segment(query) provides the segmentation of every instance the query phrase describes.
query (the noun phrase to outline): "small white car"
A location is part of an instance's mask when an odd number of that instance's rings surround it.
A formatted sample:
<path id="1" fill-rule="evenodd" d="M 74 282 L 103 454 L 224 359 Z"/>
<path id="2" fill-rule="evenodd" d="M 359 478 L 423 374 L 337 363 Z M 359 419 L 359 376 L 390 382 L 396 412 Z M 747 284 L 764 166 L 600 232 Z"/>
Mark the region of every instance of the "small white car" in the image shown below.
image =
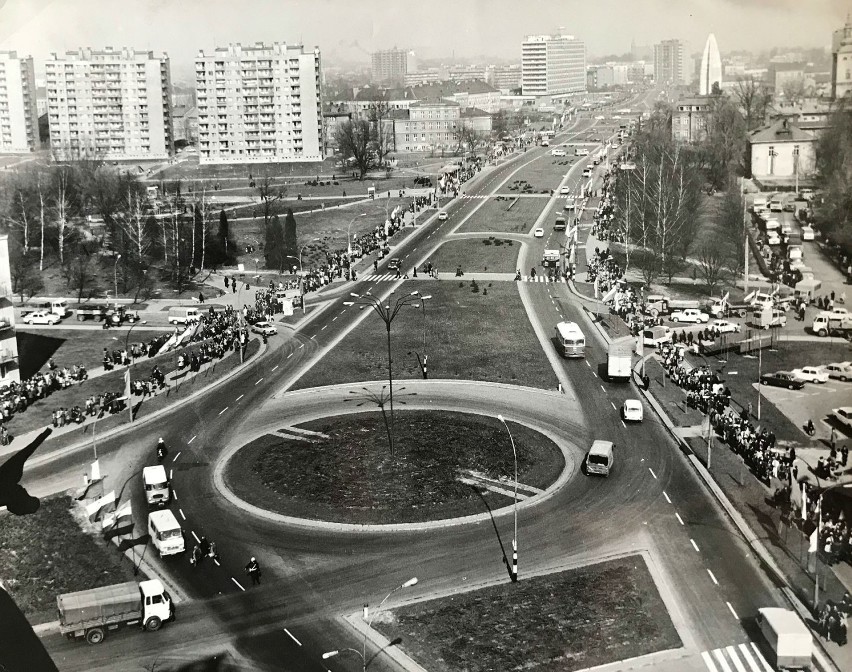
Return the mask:
<path id="1" fill-rule="evenodd" d="M 802 226 L 802 241 L 815 241 L 815 231 L 812 227 L 808 226 Z"/>
<path id="2" fill-rule="evenodd" d="M 849 311 L 844 307 L 840 307 L 836 306 L 830 311 L 822 311 L 818 314 L 821 316 L 826 316 L 830 319 L 840 319 L 844 318 L 849 317 Z"/>
<path id="3" fill-rule="evenodd" d="M 267 321 L 259 321 L 252 326 L 251 330 L 252 332 L 267 335 L 267 336 L 277 334 L 277 328 Z"/>
<path id="4" fill-rule="evenodd" d="M 621 413 L 622 417 L 625 422 L 642 422 L 643 418 L 643 408 L 639 400 L 635 399 L 626 399 L 623 404 Z"/>
<path id="5" fill-rule="evenodd" d="M 838 421 L 845 425 L 848 428 L 852 428 L 852 406 L 846 406 L 832 409 L 832 413 Z"/>
<path id="6" fill-rule="evenodd" d="M 564 186 L 560 188 L 560 194 L 563 195 L 570 195 L 571 193 L 571 188 L 567 186 Z"/>
<path id="7" fill-rule="evenodd" d="M 774 231 L 772 231 L 767 234 L 767 244 L 777 246 L 781 244 L 781 239 L 779 235 Z"/>
<path id="8" fill-rule="evenodd" d="M 836 379 L 843 381 L 852 381 L 852 362 L 846 361 L 827 364 L 823 368 L 828 374 L 829 378 Z"/>
<path id="9" fill-rule="evenodd" d="M 536 228 L 534 232 L 534 237 L 539 238 L 543 238 L 545 234 L 545 232 L 543 228 Z"/>
<path id="10" fill-rule="evenodd" d="M 438 215 L 438 219 L 441 221 L 447 220 L 448 218 L 448 213 L 445 211 L 440 211 Z"/>
<path id="11" fill-rule="evenodd" d="M 43 310 L 39 310 L 28 314 L 23 318 L 23 322 L 30 325 L 34 324 L 49 325 L 57 324 L 61 319 L 59 315 Z"/>
<path id="12" fill-rule="evenodd" d="M 823 367 L 809 366 L 795 369 L 792 372 L 795 377 L 806 382 L 822 384 L 828 382 L 829 376 L 828 372 L 823 369 Z"/>
<path id="13" fill-rule="evenodd" d="M 544 147 L 549 147 L 549 141 L 545 139 L 541 141 L 541 146 Z"/>
<path id="14" fill-rule="evenodd" d="M 776 219 L 767 219 L 765 223 L 765 228 L 767 231 L 780 230 L 781 226 L 780 222 Z"/>
<path id="15" fill-rule="evenodd" d="M 725 320 L 715 320 L 708 325 L 712 329 L 721 333 L 739 333 L 741 329 L 741 325 Z"/>
<path id="16" fill-rule="evenodd" d="M 709 322 L 709 315 L 697 309 L 690 308 L 673 312 L 670 317 L 671 321 L 675 322 L 698 323 L 705 323 Z"/>
<path id="17" fill-rule="evenodd" d="M 566 154 L 565 150 L 561 149 L 554 149 L 551 151 L 551 155 L 555 157 L 564 157 L 567 155 Z"/>

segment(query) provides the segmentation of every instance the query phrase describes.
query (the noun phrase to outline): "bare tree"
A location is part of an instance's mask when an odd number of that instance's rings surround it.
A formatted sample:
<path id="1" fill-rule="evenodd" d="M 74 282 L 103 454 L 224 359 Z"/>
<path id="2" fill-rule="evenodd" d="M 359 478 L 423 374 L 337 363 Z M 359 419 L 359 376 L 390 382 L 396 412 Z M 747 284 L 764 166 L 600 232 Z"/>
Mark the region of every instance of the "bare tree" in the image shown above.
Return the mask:
<path id="1" fill-rule="evenodd" d="M 367 120 L 357 119 L 344 122 L 338 126 L 335 132 L 335 140 L 341 152 L 344 163 L 352 158 L 359 171 L 359 179 L 363 180 L 367 172 L 373 165 L 373 159 L 370 124 Z"/>
<path id="2" fill-rule="evenodd" d="M 393 149 L 394 142 L 393 131 L 393 124 L 391 118 L 391 109 L 387 101 L 379 101 L 369 106 L 368 115 L 371 126 L 371 141 L 375 154 L 376 164 L 380 166 L 384 165 L 387 156 Z"/>
<path id="3" fill-rule="evenodd" d="M 146 205 L 140 192 L 128 189 L 127 198 L 127 214 L 120 226 L 125 234 L 132 261 L 140 267 L 144 267 L 147 263 L 152 243 L 152 238 L 148 223 L 148 215 Z"/>
<path id="4" fill-rule="evenodd" d="M 737 80 L 734 92 L 744 117 L 747 133 L 763 126 L 766 116 L 766 112 L 771 99 L 771 95 L 763 82 L 751 75 Z"/>
<path id="5" fill-rule="evenodd" d="M 273 207 L 274 203 L 282 198 L 286 195 L 286 187 L 275 187 L 273 180 L 267 172 L 263 175 L 255 179 L 255 189 L 259 197 L 262 209 L 264 221 L 264 226 L 267 226 L 273 214 Z"/>
<path id="6" fill-rule="evenodd" d="M 781 88 L 784 98 L 792 104 L 797 106 L 806 96 L 807 92 L 807 88 L 805 85 L 804 78 L 800 77 L 796 77 L 784 81 Z"/>
<path id="7" fill-rule="evenodd" d="M 715 232 L 708 232 L 703 243 L 698 250 L 698 260 L 700 271 L 708 290 L 712 292 L 717 286 L 722 277 L 724 268 L 727 260 L 727 252 L 725 248 L 725 243 L 721 236 Z"/>
<path id="8" fill-rule="evenodd" d="M 44 271 L 44 254 L 45 232 L 46 223 L 45 214 L 46 207 L 44 194 L 42 188 L 41 179 L 41 175 L 39 174 L 36 179 L 36 184 L 39 207 L 40 239 L 40 247 L 39 270 Z"/>
<path id="9" fill-rule="evenodd" d="M 77 302 L 81 303 L 84 298 L 89 298 L 97 293 L 99 289 L 97 281 L 95 248 L 89 244 L 83 243 L 76 247 L 67 264 L 63 265 L 63 275 L 66 281 L 68 288 L 77 293 Z"/>

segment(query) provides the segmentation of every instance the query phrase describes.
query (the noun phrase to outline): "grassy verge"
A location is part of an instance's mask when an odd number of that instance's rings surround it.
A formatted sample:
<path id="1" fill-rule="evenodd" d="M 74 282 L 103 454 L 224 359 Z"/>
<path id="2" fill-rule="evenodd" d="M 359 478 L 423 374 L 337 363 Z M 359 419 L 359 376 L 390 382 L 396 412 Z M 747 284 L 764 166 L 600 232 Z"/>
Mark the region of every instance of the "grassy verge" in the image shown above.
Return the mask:
<path id="1" fill-rule="evenodd" d="M 498 197 L 490 199 L 477 211 L 477 215 L 468 219 L 458 232 L 465 232 L 524 233 L 528 232 L 546 204 L 547 199 L 531 198 Z"/>
<path id="2" fill-rule="evenodd" d="M 549 155 L 534 162 L 520 170 L 515 176 L 519 179 L 525 180 L 532 186 L 534 193 L 539 193 L 543 190 L 548 192 L 558 187 L 564 176 L 573 164 L 573 157 L 553 157 Z"/>
<path id="3" fill-rule="evenodd" d="M 516 584 L 508 583 L 442 599 L 419 603 L 394 610 L 391 617 L 374 626 L 388 638 L 402 636 L 402 649 L 432 672 L 484 672 L 493 670 L 566 671 L 588 668 L 681 646 L 681 642 L 642 558 L 634 556 L 581 568 L 524 580 Z"/>
<path id="4" fill-rule="evenodd" d="M 506 443 L 505 431 L 498 419 L 440 411 L 395 411 L 395 458 L 390 457 L 385 426 L 379 413 L 335 417 L 308 423 L 304 427 L 327 435 L 313 443 L 268 435 L 246 446 L 229 462 L 225 477 L 230 487 L 241 497 L 262 508 L 307 518 L 356 523 L 399 523 L 439 519 L 485 512 L 485 506 L 477 492 L 457 479 L 468 470 L 494 478 L 507 478 L 512 483 L 514 464 L 511 450 L 494 450 Z M 565 464 L 561 453 L 552 441 L 522 425 L 512 425 L 518 459 L 519 481 L 543 489 L 555 481 Z M 512 497 L 488 492 L 483 498 L 493 508 L 511 503 Z"/>
<path id="5" fill-rule="evenodd" d="M 458 266 L 464 271 L 479 272 L 514 273 L 517 267 L 517 260 L 521 245 L 515 241 L 492 236 L 479 239 L 451 240 L 443 243 L 429 258 L 433 265 L 442 272 L 441 277 L 448 279 L 452 278 Z"/>
<path id="6" fill-rule="evenodd" d="M 548 389 L 555 388 L 558 381 L 533 331 L 514 283 L 481 283 L 479 293 L 473 293 L 469 284 L 448 279 L 434 281 L 418 280 L 416 285 L 408 285 L 406 291 L 419 290 L 421 294 L 434 297 L 426 303 L 426 326 L 429 377 L 504 382 Z M 382 380 L 387 372 L 386 332 L 384 323 L 371 315 L 306 373 L 296 384 L 297 388 L 370 380 Z M 395 378 L 419 378 L 421 374 L 415 353 L 422 354 L 424 321 L 422 311 L 413 307 L 402 310 L 392 324 L 392 348 Z"/>
<path id="7" fill-rule="evenodd" d="M 70 496 L 42 500 L 39 511 L 32 515 L 19 517 L 4 512 L 0 514 L 0 575 L 17 604 L 32 623 L 47 622 L 56 619 L 56 596 L 64 593 L 145 578 L 133 576 L 132 569 L 113 545 L 105 541 L 85 521 L 83 530 L 77 519 Z"/>

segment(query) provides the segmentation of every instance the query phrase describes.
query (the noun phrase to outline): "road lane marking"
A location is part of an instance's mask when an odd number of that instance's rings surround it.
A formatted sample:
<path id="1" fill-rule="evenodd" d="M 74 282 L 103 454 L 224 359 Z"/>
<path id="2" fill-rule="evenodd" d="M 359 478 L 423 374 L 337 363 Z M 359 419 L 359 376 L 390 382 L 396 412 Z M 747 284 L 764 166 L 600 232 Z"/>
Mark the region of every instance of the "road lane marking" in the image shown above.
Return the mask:
<path id="1" fill-rule="evenodd" d="M 344 314 L 346 311 L 345 309 L 341 311 L 340 315 Z"/>
<path id="2" fill-rule="evenodd" d="M 648 469 L 651 474 L 656 481 L 657 477 L 653 470 L 649 467 Z"/>
<path id="3" fill-rule="evenodd" d="M 338 319 L 339 316 L 336 316 L 331 320 L 334 321 L 337 319 Z"/>
<path id="4" fill-rule="evenodd" d="M 696 552 L 700 552 L 699 549 L 699 548 L 694 540 L 690 538 L 690 541 Z"/>
<path id="5" fill-rule="evenodd" d="M 181 517 L 185 522 L 186 518 L 183 511 L 182 512 L 182 508 L 179 508 L 179 512 L 181 516 Z"/>
<path id="6" fill-rule="evenodd" d="M 286 628 L 284 628 L 285 633 L 299 646 L 302 646 L 301 642 Z"/>
<path id="7" fill-rule="evenodd" d="M 718 581 L 710 569 L 708 567 L 707 571 L 714 584 L 718 586 L 719 585 Z"/>
<path id="8" fill-rule="evenodd" d="M 216 559 L 214 557 L 214 562 L 217 566 L 221 567 L 221 566 L 220 562 Z"/>
<path id="9" fill-rule="evenodd" d="M 326 329 L 328 325 L 324 325 L 321 329 L 321 331 Z"/>
<path id="10" fill-rule="evenodd" d="M 702 657 L 708 670 L 711 672 L 719 672 L 715 665 L 711 656 L 708 651 L 702 651 Z"/>
<path id="11" fill-rule="evenodd" d="M 765 659 L 757 646 L 754 642 L 750 642 L 751 646 L 756 657 L 760 662 L 766 672 L 773 672 L 773 668 L 769 665 Z"/>
<path id="12" fill-rule="evenodd" d="M 233 577 L 231 577 L 231 579 L 236 586 L 242 591 L 245 592 L 245 588 Z"/>
<path id="13" fill-rule="evenodd" d="M 242 394 L 238 396 L 236 400 L 238 401 L 245 396 L 243 395 L 245 394 Z"/>
<path id="14" fill-rule="evenodd" d="M 174 500 L 177 501 L 178 497 L 176 492 L 173 488 L 171 492 Z"/>
<path id="15" fill-rule="evenodd" d="M 611 405 L 615 411 L 616 409 L 617 411 L 617 408 L 613 402 L 611 401 L 610 400 Z"/>
<path id="16" fill-rule="evenodd" d="M 299 350 L 300 349 L 304 348 L 304 344 L 302 344 L 299 346 Z"/>
<path id="17" fill-rule="evenodd" d="M 309 338 L 314 339 L 316 338 L 316 334 L 313 335 Z"/>
<path id="18" fill-rule="evenodd" d="M 592 372 L 594 377 L 597 377 L 597 373 L 595 373 L 594 371 Z"/>
<path id="19" fill-rule="evenodd" d="M 621 423 L 625 429 L 627 428 L 626 423 L 622 420 L 621 419 Z"/>
<path id="20" fill-rule="evenodd" d="M 170 469 L 169 474 L 169 479 L 170 481 L 173 480 L 173 471 L 174 470 Z"/>
<path id="21" fill-rule="evenodd" d="M 227 411 L 229 407 L 226 406 L 225 408 L 220 411 L 218 415 L 222 415 L 225 411 Z"/>
<path id="22" fill-rule="evenodd" d="M 173 461 L 174 462 L 176 462 L 179 457 L 180 456 L 182 451 L 180 451 L 174 456 Z"/>
<path id="23" fill-rule="evenodd" d="M 603 390 L 605 394 L 606 393 L 606 389 L 605 388 L 601 383 L 600 386 L 602 390 L 602 392 Z"/>
<path id="24" fill-rule="evenodd" d="M 195 533 L 193 529 L 191 532 L 193 537 L 194 537 L 196 542 L 200 544 L 200 540 L 196 533 Z"/>
<path id="25" fill-rule="evenodd" d="M 740 660 L 736 652 L 736 649 L 732 646 L 726 646 L 725 649 L 734 665 L 737 669 L 737 672 L 748 672 Z"/>
<path id="26" fill-rule="evenodd" d="M 264 379 L 262 376 L 262 378 L 257 381 L 256 380 L 255 386 L 259 384 Z"/>
<path id="27" fill-rule="evenodd" d="M 292 353 L 288 354 L 287 359 L 291 358 L 292 357 L 294 353 L 290 352 Z"/>
<path id="28" fill-rule="evenodd" d="M 722 653 L 719 649 L 714 649 L 713 654 L 724 672 L 733 672 L 732 668 L 730 667 Z"/>
<path id="29" fill-rule="evenodd" d="M 663 493 L 664 497 L 669 504 L 671 504 L 672 503 L 669 497 L 665 491 L 663 491 Z"/>
<path id="30" fill-rule="evenodd" d="M 675 514 L 678 520 L 682 526 L 685 526 L 685 524 L 679 513 L 675 512 L 677 513 Z"/>
<path id="31" fill-rule="evenodd" d="M 197 435 L 195 435 L 188 441 L 188 445 L 192 443 L 197 437 Z"/>
<path id="32" fill-rule="evenodd" d="M 739 620 L 738 614 L 736 612 L 730 602 L 726 602 L 726 604 L 730 612 L 731 612 L 735 619 Z M 745 656 L 745 651 L 743 651 L 743 652 Z"/>
<path id="33" fill-rule="evenodd" d="M 279 368 L 279 365 L 275 365 L 277 366 L 273 367 L 272 371 L 278 370 L 276 369 Z"/>

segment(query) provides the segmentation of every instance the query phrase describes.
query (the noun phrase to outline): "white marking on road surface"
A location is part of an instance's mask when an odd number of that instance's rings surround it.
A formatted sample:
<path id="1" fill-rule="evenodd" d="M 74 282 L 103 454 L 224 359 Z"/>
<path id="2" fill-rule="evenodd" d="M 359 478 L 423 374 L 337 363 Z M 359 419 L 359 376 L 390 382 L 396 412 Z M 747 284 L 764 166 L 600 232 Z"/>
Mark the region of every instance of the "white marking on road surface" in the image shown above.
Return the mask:
<path id="1" fill-rule="evenodd" d="M 738 614 L 736 612 L 730 602 L 726 602 L 727 607 L 728 607 L 730 612 L 731 612 L 735 619 L 739 620 Z"/>
<path id="2" fill-rule="evenodd" d="M 342 310 L 340 314 L 342 315 L 343 314 L 347 311 L 345 310 L 346 309 Z"/>
<path id="3" fill-rule="evenodd" d="M 699 548 L 696 543 L 693 539 L 690 539 L 690 541 L 696 552 L 700 552 L 699 549 Z"/>
<path id="4" fill-rule="evenodd" d="M 651 474 L 655 480 L 657 477 L 654 471 L 649 467 L 648 469 Z"/>
<path id="5" fill-rule="evenodd" d="M 316 334 L 313 335 L 309 338 L 314 339 L 316 338 Z"/>
<path id="6" fill-rule="evenodd" d="M 760 662 L 766 672 L 773 672 L 773 669 L 768 663 L 765 659 L 757 646 L 754 642 L 750 642 L 751 646 L 756 657 Z"/>
<path id="7" fill-rule="evenodd" d="M 585 362 L 591 369 L 591 365 L 588 360 L 585 360 Z"/>
<path id="8" fill-rule="evenodd" d="M 182 451 L 180 451 L 174 456 L 173 461 L 174 462 L 176 462 L 178 458 L 181 454 Z M 190 442 L 191 444 L 191 441 Z"/>
<path id="9" fill-rule="evenodd" d="M 242 394 L 238 396 L 236 400 L 238 401 L 245 396 L 243 395 L 245 394 Z"/>
<path id="10" fill-rule="evenodd" d="M 173 470 L 170 469 L 169 474 L 169 479 L 170 481 L 173 480 Z"/>
<path id="11" fill-rule="evenodd" d="M 720 649 L 714 649 L 713 653 L 720 666 L 724 672 L 733 672 L 730 666 L 729 666 Z"/>
<path id="12" fill-rule="evenodd" d="M 199 538 L 194 531 L 193 529 L 191 532 L 193 537 L 194 537 L 196 542 L 199 543 L 200 543 L 200 539 Z"/>
<path id="13" fill-rule="evenodd" d="M 225 411 L 227 411 L 229 407 L 226 407 L 220 411 L 218 415 L 222 415 Z"/>
<path id="14" fill-rule="evenodd" d="M 615 411 L 616 409 L 617 411 L 617 408 L 613 402 L 611 401 L 610 400 L 611 405 Z"/>
<path id="15" fill-rule="evenodd" d="M 710 569 L 707 569 L 707 571 L 714 584 L 718 586 L 719 585 L 718 581 Z"/>
<path id="16" fill-rule="evenodd" d="M 171 491 L 173 497 L 176 502 L 178 498 L 176 492 L 173 488 Z"/>
<path id="17" fill-rule="evenodd" d="M 621 423 L 626 430 L 626 423 L 622 420 L 621 419 Z"/>
<path id="18" fill-rule="evenodd" d="M 301 642 L 286 628 L 284 628 L 284 630 L 288 635 L 298 646 L 302 646 Z"/>
<path id="19" fill-rule="evenodd" d="M 198 436 L 196 435 L 195 435 L 188 441 L 188 445 L 192 443 L 195 439 Z"/>
<path id="20" fill-rule="evenodd" d="M 275 365 L 277 366 L 273 367 L 272 371 L 275 371 L 278 367 L 279 369 L 279 365 Z"/>
<path id="21" fill-rule="evenodd" d="M 179 508 L 179 512 L 181 516 L 181 517 L 185 522 L 186 518 L 183 511 L 182 512 L 182 508 Z"/>
<path id="22" fill-rule="evenodd" d="M 675 514 L 678 520 L 682 526 L 685 526 L 685 524 L 679 513 L 675 512 L 677 513 Z"/>
<path id="23" fill-rule="evenodd" d="M 304 348 L 304 344 L 302 344 L 299 346 L 299 350 L 300 349 Z"/>
<path id="24" fill-rule="evenodd" d="M 334 321 L 337 319 L 338 319 L 339 316 L 336 316 L 331 320 Z"/>
<path id="25" fill-rule="evenodd" d="M 288 354 L 287 359 L 291 358 L 292 357 L 294 353 L 290 352 L 292 353 Z"/>
<path id="26" fill-rule="evenodd" d="M 665 491 L 663 491 L 663 493 L 664 497 L 669 504 L 671 504 L 672 503 L 669 497 Z"/>
<path id="27" fill-rule="evenodd" d="M 257 381 L 256 380 L 255 386 L 259 384 L 264 379 L 262 376 L 262 378 Z"/>
<path id="28" fill-rule="evenodd" d="M 605 388 L 601 383 L 600 386 L 602 390 L 602 392 L 603 390 L 605 394 L 606 393 L 606 389 Z"/>
<path id="29" fill-rule="evenodd" d="M 702 657 L 704 660 L 706 667 L 712 672 L 719 672 L 715 665 L 711 656 L 708 651 L 702 651 Z"/>
<path id="30" fill-rule="evenodd" d="M 748 672 L 740 660 L 737 654 L 736 649 L 732 646 L 726 646 L 725 649 L 737 669 L 737 672 Z"/>
<path id="31" fill-rule="evenodd" d="M 214 557 L 214 562 L 216 565 L 221 567 L 221 566 L 220 562 L 216 559 Z"/>
<path id="32" fill-rule="evenodd" d="M 231 579 L 236 586 L 242 591 L 245 592 L 245 588 L 233 577 L 231 577 Z"/>

